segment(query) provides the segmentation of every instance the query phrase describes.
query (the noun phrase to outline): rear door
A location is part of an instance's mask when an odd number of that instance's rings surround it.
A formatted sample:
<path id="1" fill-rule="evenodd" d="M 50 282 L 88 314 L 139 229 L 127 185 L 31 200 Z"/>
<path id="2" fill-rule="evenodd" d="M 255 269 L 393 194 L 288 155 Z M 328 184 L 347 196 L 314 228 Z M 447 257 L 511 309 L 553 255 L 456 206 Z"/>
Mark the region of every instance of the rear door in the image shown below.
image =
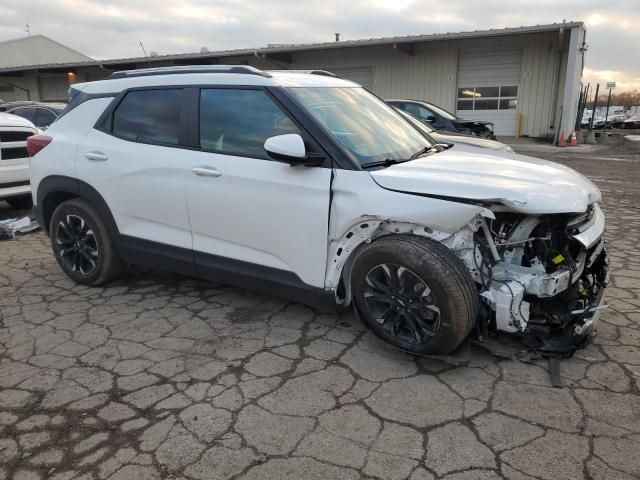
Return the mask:
<path id="1" fill-rule="evenodd" d="M 140 244 L 141 240 L 153 241 L 158 245 L 158 253 L 166 253 L 173 256 L 182 254 L 185 259 L 192 258 L 192 246 L 185 192 L 187 172 L 191 175 L 185 148 L 186 136 L 183 89 L 179 88 L 133 89 L 119 99 L 116 106 L 102 120 L 98 129 L 93 128 L 79 147 L 76 165 L 78 178 L 93 186 L 103 197 L 111 210 L 121 234 L 126 236 L 125 241 Z"/>
<path id="2" fill-rule="evenodd" d="M 265 139 L 278 134 L 301 133 L 308 150 L 319 150 L 313 141 L 264 88 L 228 88 L 203 88 L 197 93 L 199 130 L 196 141 L 199 149 L 188 152 L 187 198 L 197 267 L 206 276 L 213 276 L 218 269 L 227 269 L 281 282 L 301 282 L 316 287 L 323 287 L 326 265 L 331 168 L 294 166 L 270 160 L 263 148 Z"/>

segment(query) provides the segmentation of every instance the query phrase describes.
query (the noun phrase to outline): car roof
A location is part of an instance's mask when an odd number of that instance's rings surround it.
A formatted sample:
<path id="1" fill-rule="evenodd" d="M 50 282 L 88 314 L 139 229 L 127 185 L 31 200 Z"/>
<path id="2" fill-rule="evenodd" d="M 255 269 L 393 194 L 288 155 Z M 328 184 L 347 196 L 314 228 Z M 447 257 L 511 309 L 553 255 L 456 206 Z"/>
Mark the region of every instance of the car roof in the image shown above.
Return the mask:
<path id="1" fill-rule="evenodd" d="M 356 83 L 336 77 L 328 72 L 317 70 L 280 70 L 264 71 L 249 67 L 242 69 L 233 65 L 217 65 L 211 66 L 171 67 L 165 68 L 135 70 L 122 72 L 118 72 L 107 79 L 93 82 L 74 84 L 72 88 L 91 94 L 98 94 L 117 93 L 126 89 L 140 87 L 181 86 L 190 85 L 218 85 L 306 87 L 360 87 Z"/>

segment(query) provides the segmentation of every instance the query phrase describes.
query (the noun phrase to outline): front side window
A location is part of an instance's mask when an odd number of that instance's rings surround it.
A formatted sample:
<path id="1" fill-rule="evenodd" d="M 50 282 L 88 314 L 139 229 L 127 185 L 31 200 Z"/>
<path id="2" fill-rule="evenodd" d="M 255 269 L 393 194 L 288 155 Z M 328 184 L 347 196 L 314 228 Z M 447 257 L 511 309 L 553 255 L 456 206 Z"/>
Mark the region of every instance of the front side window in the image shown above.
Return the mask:
<path id="1" fill-rule="evenodd" d="M 422 149 L 430 145 L 427 139 L 417 131 L 390 106 L 362 88 L 356 87 L 292 87 L 287 89 L 305 109 L 351 153 L 361 165 L 387 160 L 398 160 L 407 159 Z"/>
<path id="2" fill-rule="evenodd" d="M 294 133 L 300 134 L 300 131 L 292 121 L 274 102 L 265 91 L 248 89 L 202 89 L 200 99 L 200 145 L 202 149 L 233 155 L 263 159 L 268 159 L 264 147 L 265 140 L 270 137 L 278 135 Z"/>
<path id="3" fill-rule="evenodd" d="M 180 120 L 182 103 L 182 89 L 153 89 L 151 90 L 139 90 L 128 92 L 113 113 L 112 130 L 114 134 L 123 138 L 135 141 L 148 142 L 155 142 L 172 145 L 178 145 L 180 134 Z"/>
<path id="4" fill-rule="evenodd" d="M 34 122 L 37 127 L 46 127 L 52 124 L 56 118 L 56 114 L 54 114 L 51 110 L 44 108 L 38 108 L 36 114 L 36 121 Z"/>

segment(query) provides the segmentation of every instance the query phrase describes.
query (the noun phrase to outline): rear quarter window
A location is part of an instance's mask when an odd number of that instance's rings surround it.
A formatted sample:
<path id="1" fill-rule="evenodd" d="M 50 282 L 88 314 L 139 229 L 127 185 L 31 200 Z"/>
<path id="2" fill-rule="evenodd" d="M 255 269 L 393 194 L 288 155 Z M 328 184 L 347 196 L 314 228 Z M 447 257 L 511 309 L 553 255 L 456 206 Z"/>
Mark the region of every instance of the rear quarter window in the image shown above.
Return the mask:
<path id="1" fill-rule="evenodd" d="M 182 89 L 154 89 L 152 90 L 140 90 L 128 92 L 113 112 L 112 121 L 112 133 L 117 136 L 128 140 L 146 142 L 155 142 L 172 145 L 180 145 L 180 134 L 182 99 Z"/>

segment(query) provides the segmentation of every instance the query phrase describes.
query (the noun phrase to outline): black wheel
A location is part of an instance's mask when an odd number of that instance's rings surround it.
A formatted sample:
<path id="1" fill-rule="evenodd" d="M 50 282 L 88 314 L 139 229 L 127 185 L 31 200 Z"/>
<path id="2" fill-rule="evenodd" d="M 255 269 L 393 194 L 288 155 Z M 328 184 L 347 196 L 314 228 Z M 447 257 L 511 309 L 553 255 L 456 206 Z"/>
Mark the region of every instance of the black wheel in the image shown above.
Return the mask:
<path id="1" fill-rule="evenodd" d="M 107 283 L 120 276 L 125 268 L 115 249 L 111 235 L 102 219 L 95 209 L 85 201 L 81 199 L 71 199 L 60 204 L 53 213 L 50 224 L 50 235 L 53 252 L 56 259 L 63 270 L 69 277 L 78 283 L 96 286 Z"/>
<path id="2" fill-rule="evenodd" d="M 447 354 L 454 350 L 467 336 L 475 324 L 478 305 L 478 293 L 472 278 L 462 262 L 443 245 L 425 238 L 410 236 L 387 236 L 364 247 L 355 260 L 352 271 L 352 291 L 355 305 L 364 323 L 379 337 L 398 348 L 417 354 Z"/>
<path id="3" fill-rule="evenodd" d="M 27 209 L 32 208 L 33 204 L 32 203 L 32 199 L 31 195 L 23 195 L 21 196 L 7 198 L 6 200 L 13 208 L 18 209 Z"/>

